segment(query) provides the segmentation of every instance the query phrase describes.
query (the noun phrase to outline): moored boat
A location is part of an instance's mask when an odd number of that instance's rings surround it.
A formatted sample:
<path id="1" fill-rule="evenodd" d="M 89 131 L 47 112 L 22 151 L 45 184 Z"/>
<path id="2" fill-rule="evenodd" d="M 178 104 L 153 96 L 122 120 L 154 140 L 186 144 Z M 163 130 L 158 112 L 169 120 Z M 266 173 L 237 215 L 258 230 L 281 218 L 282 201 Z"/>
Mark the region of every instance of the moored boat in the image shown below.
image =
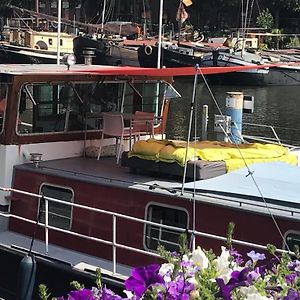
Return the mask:
<path id="1" fill-rule="evenodd" d="M 0 42 L 0 63 L 39 64 L 57 63 L 57 32 L 37 31 L 28 30 L 23 32 L 15 31 L 11 31 L 9 40 L 7 41 Z M 64 55 L 73 53 L 73 40 L 74 36 L 66 33 L 61 33 L 60 42 L 60 55 L 59 59 L 61 60 Z"/>
<path id="2" fill-rule="evenodd" d="M 74 38 L 73 43 L 74 53 L 78 63 L 84 63 L 85 52 L 87 49 L 93 51 L 92 60 L 92 64 L 107 65 L 120 65 L 137 66 L 139 65 L 136 45 L 132 43 L 127 43 L 127 38 L 129 42 L 134 40 L 136 33 L 137 24 L 130 22 L 108 22 L 103 25 L 102 33 L 96 33 L 92 35 L 80 35 Z"/>
<path id="3" fill-rule="evenodd" d="M 183 42 L 179 43 L 176 41 L 170 41 L 168 42 L 163 42 L 162 44 L 161 65 L 167 67 L 180 67 L 189 66 L 202 65 L 202 59 L 205 54 L 211 52 L 213 48 L 206 43 L 200 43 Z M 145 67 L 157 67 L 158 51 L 158 47 L 157 43 L 154 45 L 150 45 L 146 43 L 138 48 L 138 57 L 140 66 Z"/>
<path id="4" fill-rule="evenodd" d="M 161 260 L 155 252 L 159 243 L 171 250 L 178 248 L 178 235 L 186 230 L 190 239 L 196 236 L 196 243 L 208 248 L 220 249 L 220 236 L 225 236 L 227 224 L 233 221 L 236 225 L 235 239 L 252 242 L 251 247 L 273 243 L 279 248 L 296 243 L 300 229 L 298 214 L 300 209 L 295 195 L 299 193 L 299 167 L 282 164 L 275 164 L 278 176 L 293 171 L 293 180 L 284 186 L 282 178 L 270 178 L 269 183 L 276 183 L 276 198 L 267 192 L 267 202 L 262 202 L 260 195 L 233 190 L 225 190 L 228 186 L 226 170 L 225 158 L 212 161 L 194 156 L 189 158 L 187 176 L 191 186 L 183 185 L 184 167 L 169 156 L 169 163 L 166 158 L 170 153 L 165 149 L 164 161 L 158 162 L 157 151 L 175 144 L 160 137 L 166 120 L 169 100 L 179 95 L 169 83 L 171 74 L 192 75 L 198 71 L 192 68 L 182 70 L 130 68 L 95 66 L 72 66 L 69 71 L 63 66 L 6 65 L 2 67 L 1 87 L 7 103 L 0 133 L 2 174 L 1 183 L 1 243 L 24 248 L 29 247 L 33 232 L 36 232 L 32 250 L 40 254 L 46 251 L 47 260 L 60 259 L 78 270 L 94 270 L 96 266 L 102 267 L 103 272 L 120 279 L 129 274 L 130 267 Z M 131 155 L 125 150 L 122 155 L 122 166 L 118 165 L 115 157 L 106 157 L 113 153 L 115 140 L 107 135 L 103 138 L 101 158 L 97 161 L 97 153 L 102 131 L 103 113 L 110 111 L 114 116 L 117 110 L 124 117 L 138 110 L 156 113 L 155 126 L 156 144 L 152 147 L 146 147 L 146 160 L 136 151 L 137 145 L 152 143 L 142 139 L 134 144 Z M 199 185 L 196 193 L 190 191 L 196 170 L 196 179 L 202 179 L 203 184 L 218 175 L 218 190 Z M 287 148 L 276 145 L 277 156 L 272 159 L 277 160 L 280 151 L 283 160 L 289 158 L 295 164 L 297 157 Z M 184 157 L 186 144 L 175 147 L 180 150 L 178 156 Z M 270 210 L 275 218 L 283 236 L 276 230 Z M 250 245 L 237 243 L 244 252 Z M 247 170 L 237 176 L 241 179 L 248 174 Z M 205 68 L 203 72 L 213 72 L 216 68 Z M 129 151 L 129 141 L 125 141 L 125 149 Z M 271 157 L 269 153 L 262 158 L 269 161 Z M 274 170 L 271 162 L 263 162 L 268 165 Z M 261 177 L 268 179 L 268 172 Z M 234 185 L 238 185 L 238 180 L 234 179 Z M 207 143 L 205 149 L 211 149 Z M 286 190 L 291 192 L 282 194 Z"/>
<path id="5" fill-rule="evenodd" d="M 202 66 L 220 66 L 218 67 L 235 66 L 259 65 L 273 63 L 276 67 L 269 68 L 248 70 L 225 74 L 217 74 L 209 77 L 209 81 L 214 84 L 237 85 L 250 85 L 255 86 L 278 85 L 298 85 L 300 80 L 299 73 L 299 61 L 294 61 L 292 57 L 287 62 L 287 59 L 283 60 L 282 56 L 268 55 L 258 52 L 252 52 L 241 50 L 234 52 L 229 51 L 225 52 L 217 50 L 203 57 Z"/>

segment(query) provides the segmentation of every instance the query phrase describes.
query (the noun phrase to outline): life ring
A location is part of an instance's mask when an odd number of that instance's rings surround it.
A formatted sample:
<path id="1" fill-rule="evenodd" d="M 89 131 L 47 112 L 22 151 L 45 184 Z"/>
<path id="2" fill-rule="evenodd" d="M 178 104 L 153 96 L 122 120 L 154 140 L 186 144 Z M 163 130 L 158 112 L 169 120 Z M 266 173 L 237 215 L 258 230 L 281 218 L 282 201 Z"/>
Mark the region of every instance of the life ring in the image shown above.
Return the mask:
<path id="1" fill-rule="evenodd" d="M 144 49 L 145 54 L 149 56 L 150 55 L 151 55 L 153 50 L 151 46 L 150 45 L 146 45 Z"/>
<path id="2" fill-rule="evenodd" d="M 197 41 L 200 42 L 204 41 L 204 37 L 205 38 L 203 34 L 201 34 L 200 37 L 201 38 Z"/>
<path id="3" fill-rule="evenodd" d="M 205 38 L 203 34 L 202 34 L 195 39 L 196 42 L 200 42 L 204 41 L 204 37 Z"/>

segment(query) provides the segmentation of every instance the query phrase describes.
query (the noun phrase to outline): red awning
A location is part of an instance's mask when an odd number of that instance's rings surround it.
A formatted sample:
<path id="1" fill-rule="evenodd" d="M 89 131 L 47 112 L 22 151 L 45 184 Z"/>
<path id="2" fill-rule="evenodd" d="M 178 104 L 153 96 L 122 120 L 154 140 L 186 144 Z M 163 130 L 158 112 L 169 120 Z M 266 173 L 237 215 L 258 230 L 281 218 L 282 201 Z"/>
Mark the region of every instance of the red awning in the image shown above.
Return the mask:
<path id="1" fill-rule="evenodd" d="M 77 70 L 74 72 L 80 72 L 97 74 L 102 75 L 113 75 L 144 76 L 159 77 L 182 76 L 192 76 L 196 74 L 196 73 L 205 75 L 226 73 L 233 72 L 274 67 L 280 65 L 268 64 L 263 65 L 238 66 L 230 67 L 204 67 L 200 68 L 194 67 L 163 68 L 159 69 L 154 68 L 132 67 L 127 66 L 121 67 L 111 67 L 93 68 L 93 66 L 88 67 L 83 70 Z M 70 71 L 72 72 L 72 67 Z"/>

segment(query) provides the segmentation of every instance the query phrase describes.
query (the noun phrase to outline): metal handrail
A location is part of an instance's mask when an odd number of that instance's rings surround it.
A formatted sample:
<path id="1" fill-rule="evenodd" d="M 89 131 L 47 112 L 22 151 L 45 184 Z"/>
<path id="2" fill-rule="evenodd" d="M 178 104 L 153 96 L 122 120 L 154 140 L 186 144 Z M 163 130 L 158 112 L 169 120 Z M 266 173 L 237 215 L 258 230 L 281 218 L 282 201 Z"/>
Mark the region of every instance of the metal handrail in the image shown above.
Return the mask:
<path id="1" fill-rule="evenodd" d="M 249 123 L 245 122 L 242 124 L 250 126 L 262 127 L 271 129 L 272 132 L 275 138 L 275 139 L 279 145 L 283 145 L 282 144 L 279 137 L 278 136 L 275 130 L 274 126 L 262 124 Z M 258 137 L 258 140 L 262 141 L 264 140 L 260 137 Z M 272 139 L 265 138 L 265 141 L 271 140 Z M 255 139 L 255 136 L 251 136 L 252 139 Z M 245 135 L 244 136 L 245 138 Z"/>
<path id="2" fill-rule="evenodd" d="M 15 218 L 32 224 L 36 224 L 41 227 L 44 227 L 45 231 L 45 245 L 46 253 L 48 253 L 49 241 L 48 235 L 49 229 L 78 237 L 112 246 L 113 268 L 112 274 L 116 274 L 117 260 L 116 252 L 118 248 L 154 257 L 161 257 L 157 253 L 135 248 L 117 243 L 117 218 L 128 220 L 139 223 L 156 226 L 156 227 L 172 230 L 181 233 L 185 232 L 194 236 L 199 236 L 213 239 L 226 242 L 227 241 L 227 237 L 216 235 L 189 229 L 166 225 L 138 218 L 110 211 L 70 202 L 67 202 L 57 199 L 17 189 L 0 187 L 0 191 L 9 192 L 13 192 L 33 197 L 36 199 L 41 199 L 45 200 L 45 224 L 16 215 L 13 214 L 0 212 L 0 216 L 10 218 Z M 112 221 L 113 237 L 111 241 L 91 236 L 87 236 L 83 234 L 49 225 L 48 219 L 49 209 L 48 201 L 79 208 L 112 216 Z M 235 239 L 231 241 L 236 244 L 267 250 L 267 246 Z M 275 250 L 280 253 L 294 253 L 281 249 Z"/>

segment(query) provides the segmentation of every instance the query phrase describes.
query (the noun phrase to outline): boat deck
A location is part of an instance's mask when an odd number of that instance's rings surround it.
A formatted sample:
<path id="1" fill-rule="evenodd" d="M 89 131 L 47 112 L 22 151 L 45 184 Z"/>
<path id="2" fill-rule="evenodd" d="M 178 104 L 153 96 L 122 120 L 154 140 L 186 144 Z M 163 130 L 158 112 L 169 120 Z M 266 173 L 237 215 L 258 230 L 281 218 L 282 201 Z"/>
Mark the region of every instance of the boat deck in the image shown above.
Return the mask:
<path id="1" fill-rule="evenodd" d="M 38 173 L 48 175 L 52 175 L 70 179 L 92 183 L 139 190 L 157 194 L 165 194 L 175 197 L 180 197 L 189 201 L 192 197 L 197 201 L 216 205 L 227 206 L 243 210 L 254 211 L 260 213 L 270 214 L 270 210 L 275 215 L 296 219 L 299 219 L 300 213 L 300 201 L 297 196 L 300 194 L 300 168 L 283 163 L 268 163 L 251 165 L 250 168 L 253 172 L 253 178 L 249 176 L 249 172 L 247 168 L 241 169 L 224 175 L 209 179 L 184 184 L 184 189 L 182 189 L 182 179 L 170 177 L 162 177 L 162 175 L 149 173 L 139 174 L 131 173 L 129 168 L 117 165 L 115 157 L 103 157 L 98 160 L 91 158 L 77 157 L 73 158 L 59 159 L 40 162 L 37 168 L 32 162 L 17 166 L 14 168 Z"/>
<path id="2" fill-rule="evenodd" d="M 44 161 L 40 162 L 38 167 L 31 163 L 21 165 L 14 167 L 17 169 L 29 170 L 43 174 L 53 175 L 72 179 L 82 181 L 101 184 L 113 185 L 123 187 L 147 190 L 151 189 L 153 185 L 162 187 L 162 190 L 172 189 L 174 186 L 178 186 L 179 182 L 169 178 L 158 177 L 157 174 L 137 174 L 131 173 L 129 168 L 116 164 L 116 157 L 104 157 L 97 160 L 93 158 L 75 157 L 77 158 L 70 158 Z"/>

